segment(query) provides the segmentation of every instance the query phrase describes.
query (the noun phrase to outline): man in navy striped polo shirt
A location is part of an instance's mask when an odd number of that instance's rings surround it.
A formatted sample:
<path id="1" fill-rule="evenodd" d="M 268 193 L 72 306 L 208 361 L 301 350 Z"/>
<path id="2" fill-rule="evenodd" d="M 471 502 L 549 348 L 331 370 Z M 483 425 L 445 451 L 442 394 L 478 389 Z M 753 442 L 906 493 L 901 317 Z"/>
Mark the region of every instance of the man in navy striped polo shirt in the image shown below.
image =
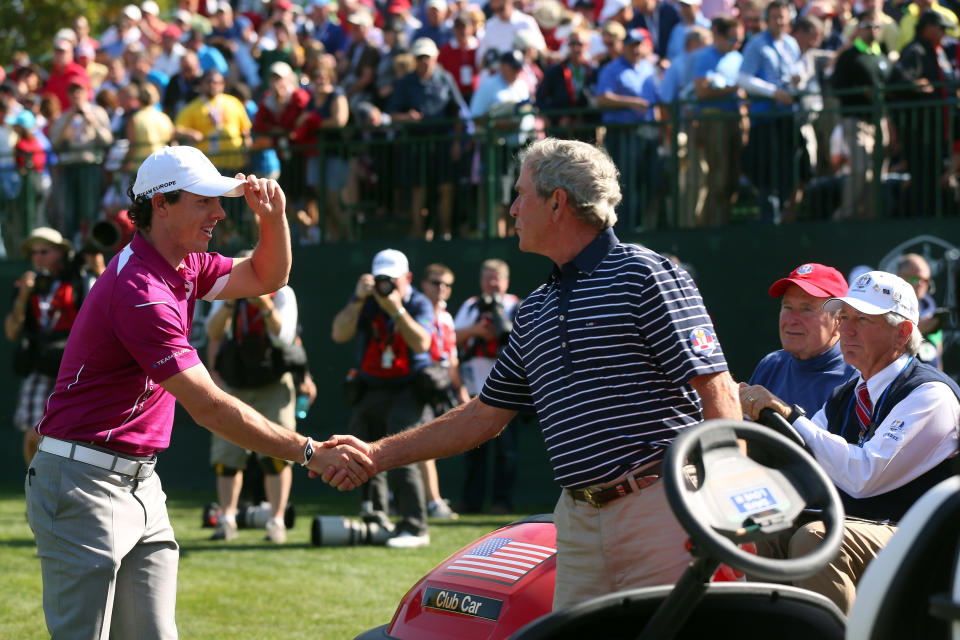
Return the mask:
<path id="1" fill-rule="evenodd" d="M 617 170 L 607 154 L 584 142 L 544 139 L 521 152 L 522 170 L 516 185 L 518 195 L 511 208 L 521 249 L 550 257 L 556 265 L 547 282 L 532 293 L 519 308 L 512 333 L 479 397 L 426 425 L 373 443 L 368 452 L 380 471 L 424 458 L 451 456 L 496 436 L 518 411 L 536 411 L 557 481 L 564 489 L 555 509 L 558 555 L 554 609 L 617 590 L 675 582 L 690 559 L 683 545 L 687 536 L 669 510 L 659 478 L 659 463 L 677 432 L 706 418 L 741 419 L 740 404 L 712 325 L 692 278 L 664 257 L 638 246 L 619 243 L 612 230 L 620 197 Z"/>

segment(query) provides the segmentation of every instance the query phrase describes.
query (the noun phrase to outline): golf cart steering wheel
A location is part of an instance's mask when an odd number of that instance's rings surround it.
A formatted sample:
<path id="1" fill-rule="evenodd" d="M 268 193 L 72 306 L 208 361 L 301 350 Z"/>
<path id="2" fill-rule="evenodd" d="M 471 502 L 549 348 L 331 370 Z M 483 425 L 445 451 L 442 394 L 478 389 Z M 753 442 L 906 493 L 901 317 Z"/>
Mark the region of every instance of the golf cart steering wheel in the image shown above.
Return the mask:
<path id="1" fill-rule="evenodd" d="M 674 514 L 688 533 L 697 555 L 714 558 L 752 576 L 775 581 L 790 581 L 808 577 L 818 572 L 837 556 L 842 539 L 844 513 L 838 494 L 832 482 L 819 465 L 794 442 L 764 426 L 732 420 L 709 420 L 678 435 L 666 454 L 663 470 L 665 492 Z M 768 559 L 743 551 L 737 545 L 773 537 L 791 528 L 804 508 L 820 510 L 826 531 L 822 544 L 808 554 L 794 559 Z M 748 457 L 738 447 L 738 438 L 746 441 Z"/>
<path id="2" fill-rule="evenodd" d="M 761 410 L 756 421 L 757 422 L 771 428 L 800 446 L 808 453 L 813 454 L 807 446 L 804 439 L 792 424 L 778 412 L 773 409 L 768 407 Z"/>

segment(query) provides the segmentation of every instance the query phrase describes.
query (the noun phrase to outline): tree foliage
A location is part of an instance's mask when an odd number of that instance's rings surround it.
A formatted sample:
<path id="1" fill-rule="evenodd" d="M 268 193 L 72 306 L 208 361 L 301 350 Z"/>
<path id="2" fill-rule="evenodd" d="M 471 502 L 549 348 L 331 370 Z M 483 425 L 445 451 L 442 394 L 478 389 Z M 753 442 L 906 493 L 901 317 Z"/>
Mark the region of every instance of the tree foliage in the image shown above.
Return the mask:
<path id="1" fill-rule="evenodd" d="M 129 2 L 120 0 L 0 0 L 0 44 L 0 65 L 8 66 L 14 52 L 24 50 L 34 59 L 42 60 L 48 58 L 52 52 L 52 39 L 58 29 L 71 26 L 74 18 L 84 14 L 89 20 L 94 37 L 106 29 L 119 14 L 123 6 Z"/>

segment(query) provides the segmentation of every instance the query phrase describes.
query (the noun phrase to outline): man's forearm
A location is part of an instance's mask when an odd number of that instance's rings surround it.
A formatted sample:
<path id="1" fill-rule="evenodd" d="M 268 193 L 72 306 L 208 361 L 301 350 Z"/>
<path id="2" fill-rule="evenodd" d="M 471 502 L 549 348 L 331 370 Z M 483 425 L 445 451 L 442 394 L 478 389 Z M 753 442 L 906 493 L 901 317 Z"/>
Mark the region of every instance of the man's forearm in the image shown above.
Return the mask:
<path id="1" fill-rule="evenodd" d="M 408 347 L 413 351 L 417 353 L 422 353 L 430 349 L 431 339 L 430 333 L 421 325 L 407 313 L 405 312 L 393 318 L 396 325 Z"/>
<path id="2" fill-rule="evenodd" d="M 268 284 L 268 289 L 261 293 L 267 293 L 275 291 L 286 285 L 292 263 L 292 255 L 290 234 L 286 216 L 282 214 L 260 219 L 260 239 L 250 259 L 253 267 L 261 282 Z"/>
<path id="3" fill-rule="evenodd" d="M 476 398 L 468 403 L 455 408 L 436 419 L 420 427 L 397 434 L 373 443 L 370 455 L 377 467 L 378 472 L 422 460 L 447 457 L 473 448 L 498 435 L 517 412 L 489 406 Z"/>
<path id="4" fill-rule="evenodd" d="M 363 300 L 351 300 L 335 317 L 333 321 L 331 335 L 334 342 L 339 343 L 343 343 L 352 339 L 356 332 L 357 323 L 363 304 Z"/>
<path id="5" fill-rule="evenodd" d="M 225 439 L 240 446 L 275 458 L 297 462 L 302 462 L 305 443 L 305 437 L 269 420 L 251 407 L 225 393 L 226 399 L 222 401 L 216 415 L 199 416 L 198 423 Z"/>
<path id="6" fill-rule="evenodd" d="M 690 383 L 700 396 L 703 410 L 703 416 L 705 420 L 721 418 L 736 420 L 742 420 L 741 408 L 735 384 L 728 371 L 716 373 L 699 375 L 693 378 Z"/>

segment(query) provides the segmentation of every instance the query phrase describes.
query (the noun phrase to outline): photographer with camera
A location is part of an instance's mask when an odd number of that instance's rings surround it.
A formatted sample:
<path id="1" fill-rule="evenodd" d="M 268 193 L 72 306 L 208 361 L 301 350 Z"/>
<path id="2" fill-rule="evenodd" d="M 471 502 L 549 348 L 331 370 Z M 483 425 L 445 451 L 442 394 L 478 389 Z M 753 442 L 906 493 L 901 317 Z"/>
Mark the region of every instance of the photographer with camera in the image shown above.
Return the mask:
<path id="1" fill-rule="evenodd" d="M 38 227 L 33 230 L 22 245 L 23 254 L 30 259 L 32 268 L 24 273 L 16 283 L 16 292 L 12 309 L 5 318 L 5 331 L 7 339 L 17 344 L 14 356 L 14 369 L 16 374 L 23 378 L 14 415 L 14 426 L 24 433 L 23 452 L 25 461 L 28 465 L 36 452 L 40 436 L 33 428 L 43 415 L 44 405 L 53 388 L 68 335 L 87 289 L 78 270 L 71 268 L 72 246 L 57 230 L 47 227 Z"/>
<path id="2" fill-rule="evenodd" d="M 374 256 L 371 273 L 361 275 L 347 304 L 333 319 L 332 338 L 335 343 L 344 343 L 357 338 L 357 374 L 346 382 L 345 398 L 353 407 L 349 431 L 366 442 L 407 430 L 420 424 L 429 416 L 427 403 L 415 386 L 416 374 L 430 364 L 431 329 L 434 319 L 433 306 L 428 298 L 412 286 L 412 276 L 406 256 L 400 251 L 385 248 Z M 401 520 L 386 546 L 397 548 L 412 548 L 429 545 L 425 496 L 418 466 L 412 463 L 373 477 L 362 489 L 363 516 L 384 518 L 388 510 L 387 480 L 396 500 Z"/>
<path id="3" fill-rule="evenodd" d="M 283 356 L 295 349 L 303 352 L 302 345 L 297 343 L 298 305 L 293 289 L 288 284 L 273 293 L 234 300 L 214 301 L 206 323 L 208 361 L 214 363 L 212 377 L 221 388 L 285 428 L 296 432 L 295 404 L 297 391 L 292 370 Z M 237 537 L 237 515 L 239 498 L 243 484 L 243 473 L 250 451 L 212 433 L 210 461 L 216 473 L 218 500 L 223 510 L 211 539 L 228 541 Z M 270 505 L 270 517 L 266 524 L 266 540 L 278 544 L 286 543 L 286 526 L 284 517 L 292 485 L 292 462 L 257 453 L 258 463 L 263 471 L 265 493 Z M 240 251 L 238 258 L 249 258 L 253 251 Z"/>
<path id="4" fill-rule="evenodd" d="M 461 351 L 460 371 L 463 383 L 471 397 L 478 396 L 512 330 L 513 318 L 521 301 L 517 296 L 507 293 L 509 286 L 509 266 L 500 259 L 488 259 L 481 264 L 480 285 L 481 295 L 468 298 L 459 309 L 454 321 L 457 343 Z M 494 475 L 491 513 L 512 513 L 512 490 L 516 478 L 518 458 L 515 429 L 508 426 L 499 437 L 465 453 L 466 472 L 460 509 L 467 514 L 483 512 L 486 489 L 488 449 L 494 448 Z"/>

